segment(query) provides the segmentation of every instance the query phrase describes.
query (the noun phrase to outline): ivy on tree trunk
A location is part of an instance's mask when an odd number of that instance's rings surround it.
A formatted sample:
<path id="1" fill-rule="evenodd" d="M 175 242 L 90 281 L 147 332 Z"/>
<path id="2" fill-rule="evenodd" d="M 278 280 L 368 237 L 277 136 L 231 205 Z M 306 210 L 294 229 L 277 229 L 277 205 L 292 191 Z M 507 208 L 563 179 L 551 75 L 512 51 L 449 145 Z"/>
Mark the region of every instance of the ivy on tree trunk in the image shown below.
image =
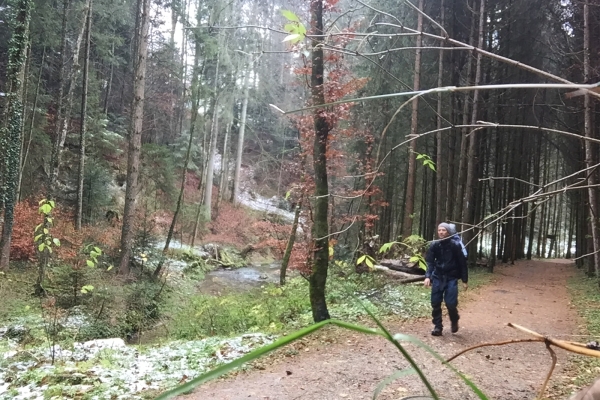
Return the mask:
<path id="1" fill-rule="evenodd" d="M 5 120 L 6 124 L 0 134 L 0 146 L 3 152 L 1 197 L 4 210 L 4 222 L 0 244 L 0 269 L 4 270 L 8 269 L 11 242 L 14 219 L 14 212 L 20 163 L 21 143 L 21 136 L 23 120 L 22 109 L 22 90 L 27 46 L 29 34 L 29 23 L 32 5 L 31 0 L 17 0 L 14 5 L 15 12 L 14 17 L 14 31 L 9 45 L 8 76 L 8 97 Z"/>

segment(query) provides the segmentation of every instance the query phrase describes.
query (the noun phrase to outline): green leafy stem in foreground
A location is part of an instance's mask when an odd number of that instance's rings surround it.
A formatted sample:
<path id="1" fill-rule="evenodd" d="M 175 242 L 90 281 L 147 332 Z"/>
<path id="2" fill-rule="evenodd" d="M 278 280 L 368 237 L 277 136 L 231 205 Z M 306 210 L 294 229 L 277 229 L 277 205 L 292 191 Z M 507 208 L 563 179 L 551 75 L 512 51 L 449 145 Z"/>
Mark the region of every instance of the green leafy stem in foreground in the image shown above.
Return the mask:
<path id="1" fill-rule="evenodd" d="M 477 395 L 482 400 L 488 399 L 475 384 L 449 364 L 445 362 L 443 358 L 427 345 L 415 338 L 403 334 L 392 335 L 368 309 L 367 311 L 381 329 L 378 330 L 333 319 L 320 322 L 292 333 L 270 344 L 257 349 L 231 362 L 218 367 L 170 390 L 160 395 L 156 400 L 163 400 L 170 399 L 177 395 L 186 393 L 204 383 L 217 378 L 246 363 L 261 357 L 275 350 L 302 338 L 328 325 L 333 325 L 365 334 L 382 336 L 396 347 L 408 361 L 411 367 L 405 370 L 396 372 L 380 384 L 374 394 L 374 399 L 384 387 L 396 378 L 413 373 L 417 373 L 434 399 L 439 399 L 439 397 L 423 372 L 402 345 L 399 340 L 411 342 L 431 353 L 434 357 L 450 367 Z"/>

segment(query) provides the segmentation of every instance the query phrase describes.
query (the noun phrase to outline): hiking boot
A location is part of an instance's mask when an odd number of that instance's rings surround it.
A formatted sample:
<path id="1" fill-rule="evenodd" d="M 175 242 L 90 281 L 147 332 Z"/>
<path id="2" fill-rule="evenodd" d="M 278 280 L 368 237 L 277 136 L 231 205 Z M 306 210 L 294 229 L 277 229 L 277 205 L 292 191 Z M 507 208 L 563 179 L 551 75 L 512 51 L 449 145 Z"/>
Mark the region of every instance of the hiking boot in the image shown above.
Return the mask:
<path id="1" fill-rule="evenodd" d="M 453 333 L 457 333 L 459 329 L 458 321 L 455 321 L 451 323 L 451 332 Z"/>
<path id="2" fill-rule="evenodd" d="M 434 336 L 442 336 L 442 328 L 436 327 L 432 330 L 431 335 Z"/>

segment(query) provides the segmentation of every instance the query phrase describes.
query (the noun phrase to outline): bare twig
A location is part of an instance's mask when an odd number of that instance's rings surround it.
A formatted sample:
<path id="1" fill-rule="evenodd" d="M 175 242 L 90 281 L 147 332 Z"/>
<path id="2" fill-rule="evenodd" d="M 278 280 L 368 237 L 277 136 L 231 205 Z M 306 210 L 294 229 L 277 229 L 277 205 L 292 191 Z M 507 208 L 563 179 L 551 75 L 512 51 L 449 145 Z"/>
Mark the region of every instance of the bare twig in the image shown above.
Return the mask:
<path id="1" fill-rule="evenodd" d="M 517 343 L 524 343 L 539 342 L 543 340 L 537 339 L 529 339 L 514 339 L 505 341 L 497 342 L 492 342 L 484 343 L 472 346 L 461 351 L 457 353 L 451 357 L 446 360 L 447 363 L 453 360 L 463 354 L 475 349 L 483 347 L 498 346 Z"/>
<path id="2" fill-rule="evenodd" d="M 554 371 L 557 362 L 557 358 L 555 353 L 553 349 L 550 347 L 550 343 L 547 341 L 545 342 L 547 350 L 551 353 L 550 354 L 552 359 L 552 364 L 550 369 L 542 386 L 538 395 L 537 399 L 542 400 L 548 383 Z"/>

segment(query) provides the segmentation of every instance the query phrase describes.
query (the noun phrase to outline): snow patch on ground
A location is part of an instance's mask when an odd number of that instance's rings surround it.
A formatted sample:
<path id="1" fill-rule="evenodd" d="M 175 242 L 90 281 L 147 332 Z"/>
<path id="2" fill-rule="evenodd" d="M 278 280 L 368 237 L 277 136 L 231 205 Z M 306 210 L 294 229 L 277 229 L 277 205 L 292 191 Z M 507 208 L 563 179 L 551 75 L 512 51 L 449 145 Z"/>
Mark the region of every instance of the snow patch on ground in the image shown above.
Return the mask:
<path id="1" fill-rule="evenodd" d="M 3 351 L 0 361 L 0 388 L 0 399 L 5 400 L 12 399 L 19 400 L 48 398 L 49 394 L 57 394 L 59 398 L 73 398 L 86 394 L 86 398 L 95 399 L 141 399 L 142 392 L 149 390 L 165 390 L 182 381 L 191 379 L 219 364 L 225 363 L 238 358 L 256 348 L 271 343 L 275 338 L 263 334 L 255 333 L 227 339 L 215 338 L 184 342 L 178 341 L 164 345 L 147 348 L 127 346 L 121 338 L 99 339 L 83 343 L 75 343 L 72 348 L 62 349 L 58 346 L 54 347 L 56 358 L 54 365 L 51 364 L 51 348 L 47 346 L 24 350 L 19 348 L 14 342 L 2 347 Z"/>

